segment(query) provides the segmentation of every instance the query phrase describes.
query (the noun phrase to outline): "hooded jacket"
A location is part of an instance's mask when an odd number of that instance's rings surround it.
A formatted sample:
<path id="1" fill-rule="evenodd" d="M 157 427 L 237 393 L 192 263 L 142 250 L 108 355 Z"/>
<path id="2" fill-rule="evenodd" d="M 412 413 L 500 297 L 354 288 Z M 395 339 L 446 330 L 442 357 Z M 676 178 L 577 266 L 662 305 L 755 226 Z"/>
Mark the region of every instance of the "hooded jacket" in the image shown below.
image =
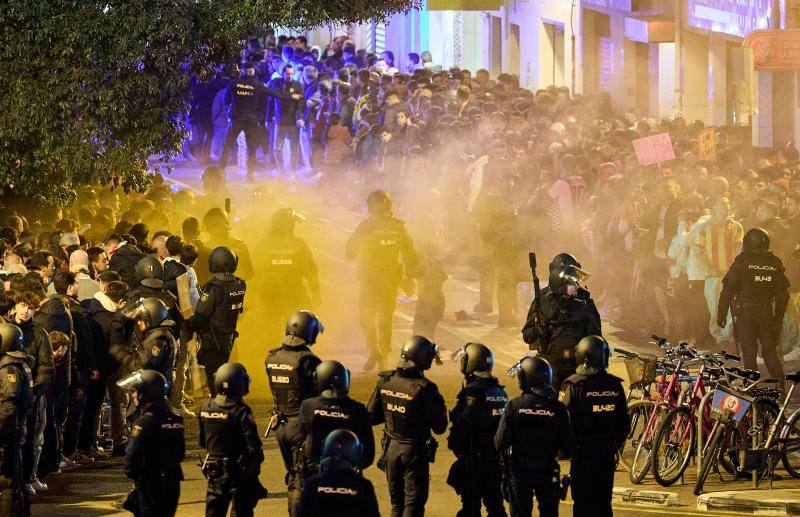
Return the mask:
<path id="1" fill-rule="evenodd" d="M 84 300 L 81 305 L 86 309 L 88 316 L 88 322 L 93 336 L 94 342 L 95 354 L 99 361 L 99 365 L 100 369 L 107 373 L 112 373 L 120 366 L 109 353 L 111 326 L 112 322 L 118 309 L 116 303 L 105 294 L 101 292 L 97 292 L 92 299 Z"/>
<path id="2" fill-rule="evenodd" d="M 68 388 L 72 380 L 74 339 L 73 334 L 73 323 L 72 318 L 64 303 L 58 296 L 54 295 L 45 300 L 33 317 L 33 321 L 48 333 L 61 332 L 70 338 L 70 344 L 64 354 L 55 366 L 55 372 L 52 383 L 53 390 L 59 392 Z"/>
<path id="3" fill-rule="evenodd" d="M 131 288 L 137 287 L 138 283 L 135 272 L 136 264 L 146 255 L 138 247 L 131 244 L 126 244 L 116 249 L 109 262 L 109 269 L 118 272 L 126 284 Z"/>

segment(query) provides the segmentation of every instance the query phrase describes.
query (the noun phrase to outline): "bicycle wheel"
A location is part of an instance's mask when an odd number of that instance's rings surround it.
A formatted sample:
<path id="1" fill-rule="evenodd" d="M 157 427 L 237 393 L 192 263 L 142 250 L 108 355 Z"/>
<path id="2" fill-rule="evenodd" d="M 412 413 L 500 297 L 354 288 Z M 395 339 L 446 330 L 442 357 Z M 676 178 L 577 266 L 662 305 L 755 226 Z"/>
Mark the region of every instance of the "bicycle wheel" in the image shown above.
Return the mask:
<path id="1" fill-rule="evenodd" d="M 704 451 L 700 469 L 693 491 L 694 495 L 698 496 L 702 494 L 704 484 L 711 469 L 714 463 L 716 463 L 718 458 L 718 449 L 723 436 L 726 431 L 726 426 L 718 422 L 715 425 L 713 433 Z"/>
<path id="2" fill-rule="evenodd" d="M 628 405 L 628 413 L 631 420 L 631 429 L 626 441 L 618 451 L 619 465 L 626 471 L 630 469 L 638 445 L 654 407 L 654 402 L 649 400 L 635 400 Z"/>
<path id="3" fill-rule="evenodd" d="M 682 406 L 675 408 L 664 417 L 663 422 L 657 431 L 653 443 L 652 468 L 653 476 L 659 484 L 666 487 L 672 485 L 679 480 L 688 466 L 693 454 L 696 441 L 696 428 L 693 413 L 689 407 Z"/>
<path id="4" fill-rule="evenodd" d="M 752 414 L 748 414 L 737 427 L 730 432 L 722 443 L 720 452 L 719 463 L 725 473 L 729 475 L 731 479 L 723 477 L 724 481 L 739 479 L 746 472 L 744 468 L 746 451 L 753 447 L 753 433 L 758 447 L 764 447 L 770 430 L 777 418 L 779 408 L 773 399 L 757 399 L 752 407 L 758 412 L 757 429 L 753 429 Z M 759 473 L 763 473 L 763 469 L 759 469 Z"/>
<path id="5" fill-rule="evenodd" d="M 800 410 L 796 410 L 789 418 L 781 433 L 781 439 L 784 445 L 784 450 L 782 456 L 782 462 L 785 468 L 790 475 L 796 478 L 800 478 Z"/>
<path id="6" fill-rule="evenodd" d="M 640 484 L 650 469 L 652 464 L 653 441 L 655 434 L 663 419 L 665 412 L 664 408 L 655 407 L 645 427 L 645 429 L 637 446 L 633 461 L 630 468 L 629 475 L 631 482 L 635 484 Z"/>

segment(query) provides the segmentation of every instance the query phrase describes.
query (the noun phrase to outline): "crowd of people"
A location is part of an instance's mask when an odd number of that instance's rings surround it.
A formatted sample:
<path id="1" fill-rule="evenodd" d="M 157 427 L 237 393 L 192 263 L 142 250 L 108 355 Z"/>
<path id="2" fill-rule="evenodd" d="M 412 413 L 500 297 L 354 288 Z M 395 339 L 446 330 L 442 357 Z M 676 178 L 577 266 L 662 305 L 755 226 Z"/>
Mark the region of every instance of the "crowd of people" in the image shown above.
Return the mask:
<path id="1" fill-rule="evenodd" d="M 628 330 L 643 329 L 691 341 L 701 348 L 735 348 L 729 314 L 717 314 L 724 276 L 736 259 L 748 228 L 766 228 L 774 252 L 784 263 L 793 292 L 782 323 L 784 353 L 796 356 L 798 329 L 798 265 L 800 181 L 796 180 L 800 156 L 792 146 L 765 151 L 750 165 L 738 132 L 719 128 L 715 160 L 700 161 L 696 143 L 704 124 L 676 118 L 657 121 L 632 111 L 615 114 L 605 93 L 573 94 L 563 86 L 534 91 L 521 88 L 517 76 L 434 66 L 429 53 L 407 55 L 402 63 L 389 51 L 376 55 L 357 49 L 347 37 L 335 38 L 325 49 L 311 48 L 303 37 L 251 40 L 239 68 L 231 66 L 207 83 L 196 82 L 191 114 L 192 137 L 185 150 L 188 158 L 214 162 L 202 175 L 207 196 L 197 197 L 189 190 L 172 191 L 157 174 L 149 191 L 131 196 L 104 186 L 84 186 L 71 207 L 40 206 L 7 192 L 0 213 L 0 251 L 4 288 L 0 301 L 5 322 L 19 329 L 23 343 L 16 348 L 13 328 L 0 329 L 4 355 L 23 352 L 31 375 L 32 405 L 22 418 L 21 489 L 30 496 L 48 488 L 39 478 L 125 452 L 127 436 L 120 383 L 143 367 L 161 370 L 169 385 L 169 403 L 176 415 L 193 416 L 186 383 L 187 345 L 194 333 L 205 346 L 206 387 L 216 395 L 214 374 L 228 359 L 236 338 L 236 318 L 244 305 L 244 282 L 257 275 L 245 244 L 232 236 L 229 215 L 224 209 L 226 167 L 238 141 L 248 147 L 248 179 L 265 166 L 293 181 L 304 175 L 342 206 L 358 205 L 376 187 L 386 190 L 373 199 L 379 216 L 394 199 L 409 231 L 394 221 L 390 246 L 399 247 L 406 263 L 391 278 L 392 287 L 371 302 L 367 296 L 377 287 L 362 276 L 362 310 L 378 311 L 361 321 L 369 352 L 365 369 L 385 366 L 391 343 L 391 316 L 398 287 L 413 293 L 415 279 L 418 295 L 415 331 L 432 339 L 445 308 L 444 285 L 450 264 L 471 264 L 480 274 L 480 295 L 473 310 L 483 314 L 498 311 L 500 328 L 521 328 L 521 284 L 530 280 L 525 251 L 533 249 L 548 257 L 567 249 L 581 257 L 585 271 L 598 271 L 591 284 L 600 316 Z M 291 210 L 275 215 L 267 242 L 294 243 L 307 259 L 301 276 L 310 293 L 303 299 L 273 296 L 282 304 L 275 317 L 319 302 L 317 271 L 308 247 L 293 240 L 294 214 Z M 639 166 L 631 143 L 634 139 L 669 131 L 677 159 L 657 166 Z M 111 400 L 111 442 L 99 443 L 100 413 L 104 400 Z M 347 247 L 347 258 L 364 261 L 364 253 L 357 232 Z M 222 298 L 233 297 L 225 317 L 213 312 Z M 406 399 L 395 396 L 388 411 L 397 413 Z M 283 455 L 288 470 L 295 464 L 291 448 Z M 392 494 L 393 506 L 401 505 L 402 486 Z M 278 282 L 274 291 L 291 288 Z"/>
<path id="2" fill-rule="evenodd" d="M 530 279 L 523 253 L 530 249 L 550 254 L 566 249 L 581 256 L 588 271 L 604 271 L 590 282 L 603 317 L 631 330 L 642 328 L 701 344 L 704 348 L 732 347 L 732 325 L 718 326 L 716 313 L 722 278 L 739 251 L 745 230 L 761 226 L 771 234 L 772 248 L 785 263 L 791 286 L 800 285 L 795 248 L 800 242 L 796 223 L 800 212 L 799 156 L 791 143 L 777 149 L 759 149 L 752 159 L 737 127 L 718 128 L 713 160 L 699 160 L 698 141 L 704 123 L 676 117 L 657 121 L 633 110 L 613 112 L 608 93 L 573 94 L 564 86 L 533 91 L 520 87 L 518 78 L 505 73 L 492 80 L 487 70 L 472 71 L 434 65 L 429 52 L 395 58 L 392 52 L 368 53 L 341 35 L 323 49 L 309 46 L 305 38 L 282 37 L 251 41 L 244 53 L 243 79 L 266 86 L 258 103 L 241 102 L 231 68 L 210 84 L 199 85 L 194 105 L 197 120 L 214 111 L 215 132 L 193 132 L 195 156 L 227 159 L 222 147 L 233 144 L 240 131 L 227 131 L 238 119 L 262 131 L 245 132 L 251 177 L 257 165 L 256 148 L 263 149 L 264 168 L 288 174 L 291 181 L 302 157 L 303 171 L 336 193 L 340 204 L 378 187 L 386 189 L 396 200 L 422 255 L 423 282 L 435 294 L 446 277 L 441 264 L 469 260 L 481 273 L 481 296 L 475 312 L 493 312 L 496 298 L 500 327 L 519 326 L 517 285 Z M 677 159 L 655 166 L 640 166 L 631 143 L 634 139 L 669 132 Z M 798 313 L 797 286 L 793 288 L 783 330 L 783 353 L 797 355 Z"/>

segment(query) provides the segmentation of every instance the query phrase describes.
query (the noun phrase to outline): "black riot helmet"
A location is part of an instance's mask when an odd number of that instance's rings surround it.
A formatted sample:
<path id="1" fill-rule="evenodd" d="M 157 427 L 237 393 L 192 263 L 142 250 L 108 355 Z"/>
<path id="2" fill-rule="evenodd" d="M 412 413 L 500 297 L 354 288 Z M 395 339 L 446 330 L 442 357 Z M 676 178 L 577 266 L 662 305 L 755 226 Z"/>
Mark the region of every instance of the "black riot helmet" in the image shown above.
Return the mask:
<path id="1" fill-rule="evenodd" d="M 538 388 L 548 387 L 552 381 L 552 368 L 548 361 L 543 358 L 536 356 L 535 357 L 525 356 L 509 370 L 509 375 L 516 376 L 521 390 L 525 392 Z"/>
<path id="2" fill-rule="evenodd" d="M 393 202 L 390 194 L 382 190 L 375 190 L 370 193 L 367 198 L 367 204 L 368 212 L 372 215 L 391 215 Z"/>
<path id="3" fill-rule="evenodd" d="M 142 370 L 137 373 L 138 377 L 134 383 L 133 388 L 137 395 L 139 403 L 153 402 L 166 399 L 167 394 L 169 389 L 166 378 L 160 372 L 153 370 Z"/>
<path id="4" fill-rule="evenodd" d="M 566 290 L 566 286 L 571 283 L 578 284 L 588 279 L 590 275 L 579 267 L 574 265 L 564 264 L 555 267 L 549 271 L 549 286 L 551 291 L 555 293 L 559 293 L 563 294 Z"/>
<path id="5" fill-rule="evenodd" d="M 216 392 L 232 398 L 237 398 L 249 394 L 250 377 L 243 365 L 237 362 L 229 362 L 220 366 L 214 374 L 214 384 Z"/>
<path id="6" fill-rule="evenodd" d="M 745 233 L 743 240 L 743 249 L 747 252 L 761 249 L 768 250 L 770 246 L 770 237 L 768 232 L 761 228 L 752 228 Z"/>
<path id="7" fill-rule="evenodd" d="M 425 337 L 416 335 L 408 338 L 404 344 L 401 353 L 401 360 L 397 367 L 402 368 L 408 368 L 416 366 L 423 371 L 427 370 L 431 367 L 434 360 L 436 360 L 437 364 L 441 364 L 437 345 Z"/>
<path id="8" fill-rule="evenodd" d="M 322 472 L 334 470 L 360 469 L 363 451 L 363 447 L 358 438 L 352 431 L 343 429 L 337 429 L 328 434 L 323 443 L 320 465 L 320 469 Z"/>
<path id="9" fill-rule="evenodd" d="M 226 247 L 222 246 L 213 249 L 209 256 L 209 271 L 212 273 L 228 273 L 232 274 L 236 271 L 238 264 L 238 258 L 232 250 Z"/>
<path id="10" fill-rule="evenodd" d="M 15 352 L 24 350 L 24 338 L 21 329 L 16 325 L 4 322 L 0 324 L 0 353 Z"/>
<path id="11" fill-rule="evenodd" d="M 163 301 L 157 298 L 150 297 L 148 298 L 141 298 L 128 302 L 121 310 L 123 315 L 130 319 L 143 321 L 148 329 L 152 329 L 160 326 L 166 323 L 172 323 L 168 320 L 169 316 L 168 309 Z"/>
<path id="12" fill-rule="evenodd" d="M 494 356 L 491 350 L 481 343 L 466 343 L 463 348 L 463 352 L 461 356 L 460 370 L 465 376 L 469 376 L 476 372 L 491 372 L 494 365 Z"/>
<path id="13" fill-rule="evenodd" d="M 294 234 L 295 226 L 296 222 L 304 221 L 306 219 L 299 213 L 290 208 L 282 208 L 277 210 L 272 214 L 270 224 L 270 233 L 276 236 L 285 236 Z"/>
<path id="14" fill-rule="evenodd" d="M 308 345 L 313 345 L 316 341 L 318 334 L 324 332 L 324 327 L 318 319 L 312 312 L 306 310 L 302 310 L 293 314 L 287 321 L 285 334 L 288 339 L 284 343 L 291 346 Z"/>
<path id="15" fill-rule="evenodd" d="M 350 386 L 350 371 L 337 361 L 330 360 L 321 362 L 316 368 L 314 375 L 318 391 L 322 397 L 333 399 L 339 399 L 344 398 L 348 395 Z"/>
<path id="16" fill-rule="evenodd" d="M 555 268 L 560 266 L 567 265 L 575 266 L 581 268 L 582 266 L 572 254 L 564 252 L 558 254 L 554 257 L 549 265 L 549 270 L 551 271 Z"/>
<path id="17" fill-rule="evenodd" d="M 157 257 L 153 255 L 147 255 L 138 261 L 135 267 L 135 275 L 138 282 L 144 286 L 160 290 L 163 286 L 164 271 L 163 266 Z"/>
<path id="18" fill-rule="evenodd" d="M 578 365 L 577 371 L 582 374 L 591 375 L 607 368 L 611 353 L 609 344 L 603 337 L 595 335 L 589 335 L 580 340 L 575 349 L 576 361 Z"/>

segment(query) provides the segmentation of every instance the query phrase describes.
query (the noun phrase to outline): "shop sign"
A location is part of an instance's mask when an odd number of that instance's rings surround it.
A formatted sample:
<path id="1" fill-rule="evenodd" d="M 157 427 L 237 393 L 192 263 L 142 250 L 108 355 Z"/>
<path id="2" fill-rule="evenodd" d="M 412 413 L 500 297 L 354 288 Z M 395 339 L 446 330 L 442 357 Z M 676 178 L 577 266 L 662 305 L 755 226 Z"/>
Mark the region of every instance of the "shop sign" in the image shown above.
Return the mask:
<path id="1" fill-rule="evenodd" d="M 800 30 L 760 30 L 750 33 L 744 41 L 742 46 L 751 48 L 753 52 L 753 68 L 758 71 L 787 71 L 800 70 Z"/>
<path id="2" fill-rule="evenodd" d="M 630 12 L 632 9 L 632 0 L 581 0 L 581 6 L 587 8 L 596 8 L 617 10 Z"/>
<path id="3" fill-rule="evenodd" d="M 687 22 L 689 26 L 726 34 L 743 37 L 755 30 L 768 28 L 770 19 L 772 15 L 772 0 L 687 0 Z"/>
<path id="4" fill-rule="evenodd" d="M 498 11 L 503 4 L 503 0 L 427 0 L 426 8 L 430 11 Z"/>

